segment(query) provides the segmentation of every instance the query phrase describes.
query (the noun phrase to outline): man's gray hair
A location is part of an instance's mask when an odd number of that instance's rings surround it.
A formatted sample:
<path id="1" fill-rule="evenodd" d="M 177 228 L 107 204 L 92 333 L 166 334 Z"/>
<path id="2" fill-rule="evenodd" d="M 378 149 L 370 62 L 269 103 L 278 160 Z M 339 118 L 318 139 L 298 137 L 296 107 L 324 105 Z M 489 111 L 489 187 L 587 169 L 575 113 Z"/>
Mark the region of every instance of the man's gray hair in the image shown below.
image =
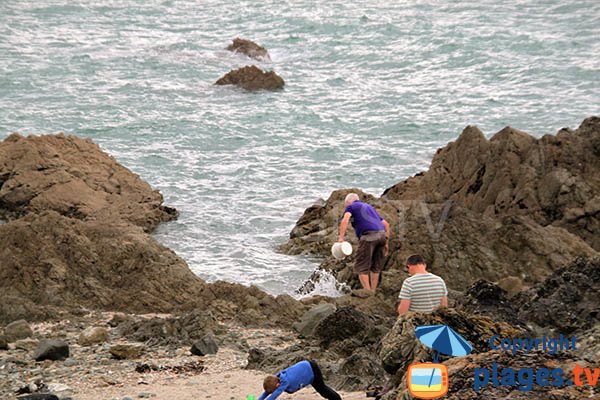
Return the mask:
<path id="1" fill-rule="evenodd" d="M 351 204 L 355 201 L 359 200 L 359 198 L 358 194 L 354 193 L 349 193 L 345 198 L 345 205 L 347 206 Z"/>

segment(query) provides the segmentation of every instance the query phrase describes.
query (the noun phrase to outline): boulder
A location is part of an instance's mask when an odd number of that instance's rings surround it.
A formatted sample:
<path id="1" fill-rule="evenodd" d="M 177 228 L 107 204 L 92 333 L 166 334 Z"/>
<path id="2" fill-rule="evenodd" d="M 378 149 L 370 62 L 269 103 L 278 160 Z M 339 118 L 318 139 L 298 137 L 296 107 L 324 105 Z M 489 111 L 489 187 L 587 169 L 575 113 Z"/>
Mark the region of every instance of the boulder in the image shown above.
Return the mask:
<path id="1" fill-rule="evenodd" d="M 251 58 L 259 60 L 271 61 L 268 51 L 263 47 L 250 40 L 238 38 L 235 38 L 231 44 L 227 48 L 227 50 L 238 53 L 242 53 Z"/>
<path id="2" fill-rule="evenodd" d="M 370 323 L 369 318 L 363 313 L 352 307 L 342 307 L 323 319 L 314 329 L 314 335 L 326 346 L 334 342 L 342 341 L 351 338 L 361 339 L 368 330 Z"/>
<path id="3" fill-rule="evenodd" d="M 9 349 L 8 344 L 8 342 L 5 336 L 0 335 L 0 350 L 7 350 Z"/>
<path id="4" fill-rule="evenodd" d="M 123 310 L 130 312 L 169 312 L 179 306 L 190 306 L 197 302 L 206 284 L 192 272 L 184 261 L 141 229 L 131 224 L 111 224 L 104 221 L 84 221 L 63 216 L 54 211 L 46 211 L 39 214 L 31 214 L 0 226 L 0 241 L 5 244 L 0 248 L 0 307 L 6 310 L 7 314 L 32 311 L 35 316 L 44 315 L 39 310 L 50 310 L 54 308 L 71 309 L 82 306 L 92 309 Z M 2 313 L 0 319 L 6 316 Z"/>
<path id="5" fill-rule="evenodd" d="M 19 349 L 27 351 L 32 351 L 36 350 L 39 345 L 39 341 L 30 338 L 19 340 L 13 343 L 16 349 Z"/>
<path id="6" fill-rule="evenodd" d="M 585 331 L 600 324 L 600 307 L 598 301 L 600 297 L 600 257 L 595 257 L 590 259 L 581 257 L 564 267 L 561 272 L 549 277 L 543 282 L 521 293 L 513 299 L 519 310 L 517 315 L 522 319 L 536 324 L 541 327 L 552 329 L 559 333 L 568 334 Z"/>
<path id="7" fill-rule="evenodd" d="M 0 203 L 0 217 L 10 220 L 29 214 L 52 210 L 64 216 L 81 220 L 97 220 L 103 223 L 124 221 L 143 228 L 146 232 L 150 232 L 156 228 L 160 222 L 174 219 L 178 215 L 175 210 L 162 205 L 162 195 L 138 176 L 120 164 L 89 139 L 81 139 L 75 136 L 53 135 L 24 137 L 18 134 L 12 134 L 0 143 Z"/>
<path id="8" fill-rule="evenodd" d="M 53 394 L 47 393 L 33 393 L 35 394 L 30 394 L 22 396 L 17 397 L 18 400 L 60 400 L 58 399 L 60 398 Z"/>
<path id="9" fill-rule="evenodd" d="M 193 355 L 202 356 L 212 354 L 216 354 L 218 351 L 218 346 L 213 336 L 209 334 L 199 340 L 193 343 L 191 347 L 190 351 Z"/>
<path id="10" fill-rule="evenodd" d="M 33 357 L 36 361 L 51 360 L 55 361 L 60 360 L 64 360 L 69 357 L 69 348 L 68 344 L 63 341 L 59 340 L 51 340 L 45 339 L 40 342 L 36 350 L 33 355 Z"/>
<path id="11" fill-rule="evenodd" d="M 4 336 L 8 342 L 13 342 L 20 339 L 24 339 L 33 336 L 33 332 L 29 324 L 24 320 L 17 320 L 7 325 L 4 329 Z"/>
<path id="12" fill-rule="evenodd" d="M 215 82 L 216 85 L 236 85 L 248 90 L 260 90 L 258 89 L 273 90 L 282 89 L 285 83 L 283 79 L 273 71 L 265 72 L 254 65 L 246 66 L 229 72 Z"/>
<path id="13" fill-rule="evenodd" d="M 146 351 L 145 346 L 136 344 L 120 344 L 109 347 L 109 351 L 113 358 L 121 360 L 124 359 L 133 359 L 138 358 Z"/>
<path id="14" fill-rule="evenodd" d="M 82 346 L 91 346 L 91 345 L 103 343 L 107 341 L 109 337 L 109 333 L 107 329 L 102 327 L 88 327 L 80 334 L 78 340 L 78 344 Z"/>
<path id="15" fill-rule="evenodd" d="M 455 307 L 471 314 L 484 315 L 493 318 L 494 320 L 507 322 L 515 326 L 519 326 L 524 328 L 527 323 L 518 317 L 518 308 L 508 297 L 508 293 L 497 284 L 483 280 L 479 280 L 465 291 L 463 295 L 456 299 Z"/>
<path id="16" fill-rule="evenodd" d="M 336 309 L 335 305 L 328 303 L 324 303 L 315 306 L 308 311 L 303 315 L 299 321 L 293 324 L 293 329 L 297 331 L 301 337 L 308 337 L 312 335 L 313 331 L 318 324 L 325 318 L 334 313 Z"/>

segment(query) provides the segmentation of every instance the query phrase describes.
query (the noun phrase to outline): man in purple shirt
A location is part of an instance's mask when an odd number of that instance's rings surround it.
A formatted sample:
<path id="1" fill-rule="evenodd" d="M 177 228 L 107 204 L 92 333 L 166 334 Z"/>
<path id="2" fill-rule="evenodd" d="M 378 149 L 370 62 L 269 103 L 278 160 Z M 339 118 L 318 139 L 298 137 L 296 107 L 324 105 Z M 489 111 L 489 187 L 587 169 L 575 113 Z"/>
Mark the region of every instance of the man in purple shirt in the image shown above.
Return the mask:
<path id="1" fill-rule="evenodd" d="M 345 199 L 345 211 L 339 229 L 339 236 L 338 241 L 342 243 L 345 239 L 345 234 L 350 220 L 359 240 L 358 249 L 356 253 L 355 266 L 355 271 L 358 275 L 360 283 L 364 289 L 375 292 L 378 284 L 380 271 L 383 263 L 383 259 L 388 255 L 389 249 L 389 245 L 390 227 L 388 222 L 381 217 L 371 205 L 359 201 L 359 196 L 355 193 L 349 193 Z"/>
<path id="2" fill-rule="evenodd" d="M 332 389 L 325 384 L 323 378 L 322 373 L 318 365 L 312 361 L 301 361 L 274 375 L 268 376 L 265 379 L 263 385 L 265 392 L 264 391 L 258 400 L 273 400 L 279 397 L 283 392 L 290 393 L 294 393 L 310 384 L 324 398 L 330 400 L 341 400 L 341 397 Z"/>

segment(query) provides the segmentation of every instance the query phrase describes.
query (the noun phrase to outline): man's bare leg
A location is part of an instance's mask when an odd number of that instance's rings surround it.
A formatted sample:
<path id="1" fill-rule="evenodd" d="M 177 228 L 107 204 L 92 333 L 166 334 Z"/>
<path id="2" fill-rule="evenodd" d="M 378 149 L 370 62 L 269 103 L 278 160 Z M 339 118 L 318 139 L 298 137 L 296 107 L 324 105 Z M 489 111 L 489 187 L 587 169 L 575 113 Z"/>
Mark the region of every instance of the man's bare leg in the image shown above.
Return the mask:
<path id="1" fill-rule="evenodd" d="M 363 288 L 370 291 L 371 289 L 370 278 L 369 274 L 358 274 L 359 280 Z"/>
<path id="2" fill-rule="evenodd" d="M 375 292 L 377 288 L 379 280 L 379 272 L 370 272 L 369 274 L 370 282 L 370 286 L 372 291 Z"/>

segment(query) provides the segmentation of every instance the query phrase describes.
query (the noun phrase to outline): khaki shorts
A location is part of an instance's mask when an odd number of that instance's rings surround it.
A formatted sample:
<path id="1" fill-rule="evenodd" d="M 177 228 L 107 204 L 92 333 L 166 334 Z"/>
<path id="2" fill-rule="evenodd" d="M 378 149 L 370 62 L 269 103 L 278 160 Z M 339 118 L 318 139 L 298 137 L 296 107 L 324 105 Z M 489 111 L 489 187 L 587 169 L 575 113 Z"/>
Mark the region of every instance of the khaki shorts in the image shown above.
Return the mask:
<path id="1" fill-rule="evenodd" d="M 356 256 L 355 265 L 354 269 L 357 274 L 367 274 L 370 272 L 376 273 L 380 272 L 383 264 L 386 240 L 385 231 L 370 231 L 361 235 Z"/>

